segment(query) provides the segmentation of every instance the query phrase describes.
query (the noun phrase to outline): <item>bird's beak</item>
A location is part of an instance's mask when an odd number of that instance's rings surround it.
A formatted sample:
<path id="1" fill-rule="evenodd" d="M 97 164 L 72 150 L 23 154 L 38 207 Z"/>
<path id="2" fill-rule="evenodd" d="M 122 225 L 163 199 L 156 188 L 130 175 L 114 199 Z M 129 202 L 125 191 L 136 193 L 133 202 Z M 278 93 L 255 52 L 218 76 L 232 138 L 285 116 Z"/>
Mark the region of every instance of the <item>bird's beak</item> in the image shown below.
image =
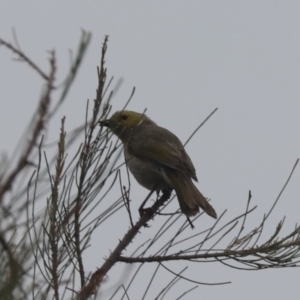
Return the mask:
<path id="1" fill-rule="evenodd" d="M 108 118 L 107 120 L 99 121 L 99 124 L 102 128 L 103 126 L 106 127 L 110 127 L 111 122 L 110 121 Z"/>

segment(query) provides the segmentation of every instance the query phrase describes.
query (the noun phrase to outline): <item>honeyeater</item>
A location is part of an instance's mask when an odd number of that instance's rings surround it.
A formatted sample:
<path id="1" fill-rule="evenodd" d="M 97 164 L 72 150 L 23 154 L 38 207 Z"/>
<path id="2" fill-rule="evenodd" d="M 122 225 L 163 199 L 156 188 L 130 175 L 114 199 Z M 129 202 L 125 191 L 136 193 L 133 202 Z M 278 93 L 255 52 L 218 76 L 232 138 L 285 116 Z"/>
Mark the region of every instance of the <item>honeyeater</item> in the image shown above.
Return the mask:
<path id="1" fill-rule="evenodd" d="M 170 190 L 174 189 L 176 193 L 182 213 L 189 217 L 197 214 L 200 208 L 213 218 L 218 218 L 214 209 L 194 184 L 192 180 L 197 181 L 196 173 L 194 166 L 183 145 L 176 135 L 166 129 L 159 126 L 144 114 L 132 111 L 116 111 L 109 119 L 100 121 L 100 125 L 108 127 L 122 142 L 124 146 L 124 153 L 126 164 L 133 175 L 140 185 L 150 190 L 162 191 L 166 189 Z"/>

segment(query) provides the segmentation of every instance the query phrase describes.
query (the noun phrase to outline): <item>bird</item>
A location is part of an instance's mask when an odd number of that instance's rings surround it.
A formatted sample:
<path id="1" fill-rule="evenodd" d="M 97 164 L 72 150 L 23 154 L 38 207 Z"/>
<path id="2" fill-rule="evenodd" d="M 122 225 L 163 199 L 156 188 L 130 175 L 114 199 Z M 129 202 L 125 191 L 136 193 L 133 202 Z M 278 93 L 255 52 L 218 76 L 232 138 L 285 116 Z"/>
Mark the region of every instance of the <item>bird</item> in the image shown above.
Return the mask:
<path id="1" fill-rule="evenodd" d="M 198 213 L 200 208 L 211 217 L 218 218 L 214 209 L 207 200 L 197 188 L 192 180 L 198 181 L 196 174 L 195 168 L 183 145 L 177 136 L 170 131 L 158 125 L 143 113 L 126 110 L 122 110 L 114 113 L 110 118 L 100 121 L 100 125 L 108 128 L 120 139 L 124 147 L 124 151 L 125 161 L 129 169 L 139 184 L 149 190 L 158 192 L 166 190 L 175 190 L 181 211 L 184 214 L 188 217 L 194 216 Z"/>

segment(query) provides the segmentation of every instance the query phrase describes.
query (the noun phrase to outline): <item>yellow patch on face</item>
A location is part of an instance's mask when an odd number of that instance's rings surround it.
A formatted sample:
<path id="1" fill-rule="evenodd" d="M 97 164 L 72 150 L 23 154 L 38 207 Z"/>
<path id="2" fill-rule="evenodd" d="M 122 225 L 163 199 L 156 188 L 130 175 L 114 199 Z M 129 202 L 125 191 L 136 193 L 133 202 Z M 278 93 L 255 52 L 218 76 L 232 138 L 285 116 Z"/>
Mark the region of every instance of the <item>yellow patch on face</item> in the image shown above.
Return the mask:
<path id="1" fill-rule="evenodd" d="M 143 119 L 144 114 L 136 113 L 138 112 L 128 111 L 117 111 L 119 112 L 115 112 L 111 117 L 110 120 L 119 126 L 130 127 L 130 128 L 138 126 Z"/>

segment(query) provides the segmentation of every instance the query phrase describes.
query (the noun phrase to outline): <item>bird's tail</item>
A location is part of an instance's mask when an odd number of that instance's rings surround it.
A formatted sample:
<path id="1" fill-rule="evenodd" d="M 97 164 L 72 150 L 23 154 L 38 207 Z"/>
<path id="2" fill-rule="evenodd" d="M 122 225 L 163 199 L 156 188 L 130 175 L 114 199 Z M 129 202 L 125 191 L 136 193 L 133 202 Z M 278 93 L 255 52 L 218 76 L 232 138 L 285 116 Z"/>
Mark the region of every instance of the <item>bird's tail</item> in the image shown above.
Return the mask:
<path id="1" fill-rule="evenodd" d="M 180 205 L 181 211 L 187 216 L 192 216 L 196 215 L 199 211 L 199 207 L 209 215 L 214 218 L 217 218 L 217 215 L 214 209 L 208 202 L 206 199 L 197 188 L 194 184 L 191 179 L 184 175 L 172 172 L 172 174 L 168 174 L 168 176 L 172 182 Z"/>

